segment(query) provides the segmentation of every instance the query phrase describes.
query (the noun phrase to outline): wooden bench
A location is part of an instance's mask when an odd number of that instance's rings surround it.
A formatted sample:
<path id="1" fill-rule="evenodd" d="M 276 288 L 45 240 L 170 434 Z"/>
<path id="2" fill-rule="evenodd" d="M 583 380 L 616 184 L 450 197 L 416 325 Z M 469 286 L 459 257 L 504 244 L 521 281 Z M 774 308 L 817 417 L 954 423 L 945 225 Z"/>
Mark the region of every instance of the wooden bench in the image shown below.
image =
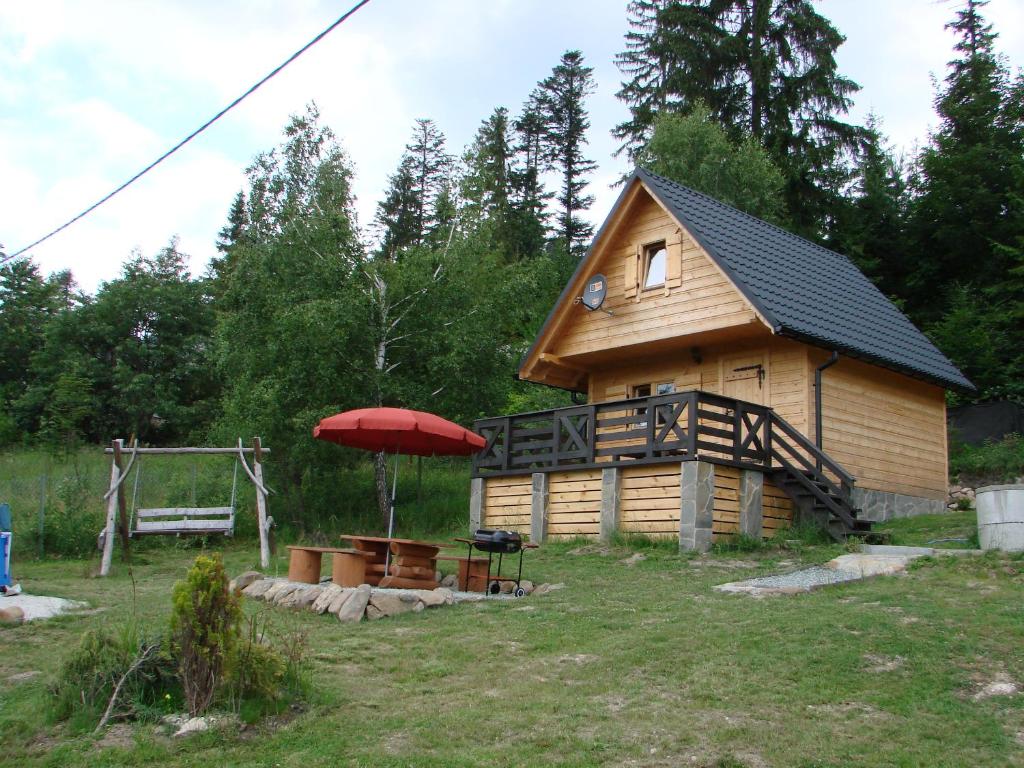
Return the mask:
<path id="1" fill-rule="evenodd" d="M 448 556 L 439 556 L 437 560 L 458 562 L 458 586 L 460 591 L 479 592 L 486 592 L 489 579 L 488 558 L 484 557 Z"/>
<path id="2" fill-rule="evenodd" d="M 367 553 L 359 550 L 346 548 L 296 546 L 288 545 L 290 551 L 288 577 L 289 581 L 316 584 L 320 582 L 320 577 L 323 553 L 332 554 L 332 582 L 344 587 L 354 587 L 366 583 Z"/>

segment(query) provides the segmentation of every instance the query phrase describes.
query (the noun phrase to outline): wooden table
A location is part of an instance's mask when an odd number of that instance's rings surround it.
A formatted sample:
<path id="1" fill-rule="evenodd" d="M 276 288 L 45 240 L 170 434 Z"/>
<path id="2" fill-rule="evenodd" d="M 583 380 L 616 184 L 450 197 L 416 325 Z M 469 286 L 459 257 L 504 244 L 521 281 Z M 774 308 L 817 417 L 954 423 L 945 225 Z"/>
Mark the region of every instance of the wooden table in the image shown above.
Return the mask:
<path id="1" fill-rule="evenodd" d="M 366 583 L 382 587 L 420 589 L 436 589 L 439 585 L 436 579 L 436 560 L 440 549 L 451 545 L 388 537 L 341 535 L 342 539 L 351 541 L 354 548 L 366 554 Z"/>
<path id="2" fill-rule="evenodd" d="M 332 554 L 332 581 L 340 586 L 347 587 L 355 587 L 365 582 L 367 553 L 356 549 L 290 545 L 288 580 L 313 584 L 319 583 L 322 563 L 322 554 L 327 553 Z"/>

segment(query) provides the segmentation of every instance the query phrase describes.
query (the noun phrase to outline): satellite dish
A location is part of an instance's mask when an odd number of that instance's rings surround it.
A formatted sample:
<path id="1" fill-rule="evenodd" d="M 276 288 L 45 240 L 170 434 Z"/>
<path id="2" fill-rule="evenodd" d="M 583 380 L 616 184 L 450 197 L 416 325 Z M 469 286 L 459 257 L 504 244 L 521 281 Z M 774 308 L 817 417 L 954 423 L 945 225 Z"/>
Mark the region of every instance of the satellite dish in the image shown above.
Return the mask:
<path id="1" fill-rule="evenodd" d="M 600 274 L 595 274 L 588 280 L 583 294 L 581 298 L 581 302 L 587 310 L 592 311 L 600 309 L 605 299 L 607 291 L 607 281 L 604 275 Z"/>

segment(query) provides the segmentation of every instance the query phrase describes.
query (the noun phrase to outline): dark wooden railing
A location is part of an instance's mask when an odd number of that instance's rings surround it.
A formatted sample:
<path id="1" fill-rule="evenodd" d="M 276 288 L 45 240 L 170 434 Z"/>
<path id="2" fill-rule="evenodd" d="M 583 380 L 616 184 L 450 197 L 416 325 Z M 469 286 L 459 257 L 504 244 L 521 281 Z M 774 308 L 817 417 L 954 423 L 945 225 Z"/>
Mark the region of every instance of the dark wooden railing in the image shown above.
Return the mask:
<path id="1" fill-rule="evenodd" d="M 684 392 L 598 403 L 539 412 L 477 420 L 473 428 L 487 439 L 487 446 L 474 459 L 474 475 L 517 474 L 573 468 L 605 467 L 627 464 L 679 461 L 704 456 L 729 463 L 765 469 L 770 466 L 774 452 L 798 462 L 788 444 L 772 448 L 772 428 L 775 414 L 769 407 L 699 391 Z"/>

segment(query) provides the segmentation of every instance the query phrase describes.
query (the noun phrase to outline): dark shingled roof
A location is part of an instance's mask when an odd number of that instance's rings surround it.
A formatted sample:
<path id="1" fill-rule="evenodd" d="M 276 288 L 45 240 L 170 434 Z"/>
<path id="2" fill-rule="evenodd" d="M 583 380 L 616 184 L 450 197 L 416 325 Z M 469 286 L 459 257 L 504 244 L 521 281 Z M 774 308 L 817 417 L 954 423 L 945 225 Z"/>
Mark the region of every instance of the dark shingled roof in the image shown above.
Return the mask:
<path id="1" fill-rule="evenodd" d="M 737 287 L 779 334 L 794 337 L 811 344 L 845 353 L 952 389 L 974 390 L 972 383 L 846 257 L 665 178 L 638 167 L 626 186 L 638 177 L 732 279 Z"/>

